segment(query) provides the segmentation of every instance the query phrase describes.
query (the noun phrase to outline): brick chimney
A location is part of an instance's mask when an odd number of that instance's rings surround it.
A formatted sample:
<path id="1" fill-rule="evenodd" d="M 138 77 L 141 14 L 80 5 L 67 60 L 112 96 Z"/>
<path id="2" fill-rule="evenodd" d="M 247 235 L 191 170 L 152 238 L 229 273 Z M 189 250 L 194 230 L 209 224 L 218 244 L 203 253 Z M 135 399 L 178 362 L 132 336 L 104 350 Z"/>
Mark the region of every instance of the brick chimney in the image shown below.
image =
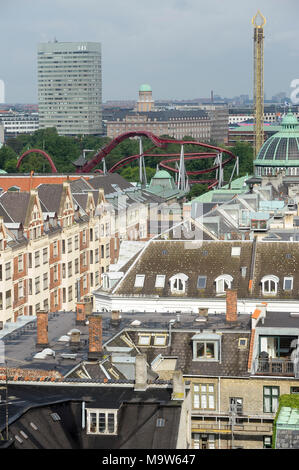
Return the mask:
<path id="1" fill-rule="evenodd" d="M 146 356 L 143 354 L 138 354 L 135 359 L 135 385 L 134 390 L 137 391 L 145 391 L 147 387 L 147 365 Z"/>
<path id="2" fill-rule="evenodd" d="M 78 300 L 76 304 L 76 324 L 79 325 L 84 325 L 86 321 L 86 317 L 92 313 L 93 303 L 92 298 L 84 298 L 84 299 L 80 301 Z"/>
<path id="3" fill-rule="evenodd" d="M 41 347 L 46 347 L 49 345 L 48 336 L 48 312 L 40 310 L 36 313 L 37 321 L 37 339 L 36 346 Z"/>
<path id="4" fill-rule="evenodd" d="M 88 360 L 97 360 L 101 358 L 102 354 L 102 314 L 94 313 L 88 316 L 89 326 L 89 345 Z"/>
<path id="5" fill-rule="evenodd" d="M 76 324 L 78 325 L 85 324 L 86 320 L 85 305 L 84 301 L 80 302 L 77 302 L 76 305 Z"/>
<path id="6" fill-rule="evenodd" d="M 226 321 L 229 322 L 233 322 L 237 321 L 237 290 L 229 289 L 227 290 L 226 291 Z"/>

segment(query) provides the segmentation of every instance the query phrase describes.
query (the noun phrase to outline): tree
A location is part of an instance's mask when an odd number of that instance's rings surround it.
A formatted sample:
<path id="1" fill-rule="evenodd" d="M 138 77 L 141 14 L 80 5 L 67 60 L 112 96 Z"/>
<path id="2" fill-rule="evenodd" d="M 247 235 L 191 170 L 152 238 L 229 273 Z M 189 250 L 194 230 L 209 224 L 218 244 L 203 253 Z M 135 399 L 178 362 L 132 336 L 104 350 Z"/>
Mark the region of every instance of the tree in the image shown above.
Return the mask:
<path id="1" fill-rule="evenodd" d="M 190 190 L 187 196 L 187 199 L 190 200 L 203 194 L 207 192 L 208 192 L 208 185 L 206 184 L 201 184 L 197 183 L 192 185 Z"/>
<path id="2" fill-rule="evenodd" d="M 5 145 L 1 147 L 0 152 L 0 167 L 6 171 L 12 172 L 16 172 L 17 155 L 13 149 L 7 145 Z"/>

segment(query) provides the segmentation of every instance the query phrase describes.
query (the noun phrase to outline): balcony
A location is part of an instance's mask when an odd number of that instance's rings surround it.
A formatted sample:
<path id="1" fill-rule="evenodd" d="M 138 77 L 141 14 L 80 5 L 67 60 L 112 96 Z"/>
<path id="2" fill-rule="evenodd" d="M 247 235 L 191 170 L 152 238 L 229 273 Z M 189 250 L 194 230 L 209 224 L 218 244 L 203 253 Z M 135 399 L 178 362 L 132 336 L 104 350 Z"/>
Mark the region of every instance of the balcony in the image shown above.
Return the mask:
<path id="1" fill-rule="evenodd" d="M 255 374 L 262 375 L 288 376 L 297 376 L 294 363 L 290 359 L 286 358 L 275 358 L 269 357 L 268 359 L 258 358 L 254 361 L 254 368 Z"/>

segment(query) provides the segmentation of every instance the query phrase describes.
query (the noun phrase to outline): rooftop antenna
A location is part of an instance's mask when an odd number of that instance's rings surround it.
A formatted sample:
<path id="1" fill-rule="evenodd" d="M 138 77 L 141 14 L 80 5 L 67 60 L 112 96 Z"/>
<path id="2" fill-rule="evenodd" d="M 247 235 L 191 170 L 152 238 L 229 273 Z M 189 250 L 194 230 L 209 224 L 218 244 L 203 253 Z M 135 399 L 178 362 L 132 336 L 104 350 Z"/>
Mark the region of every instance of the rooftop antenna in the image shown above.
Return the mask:
<path id="1" fill-rule="evenodd" d="M 266 20 L 259 10 L 252 19 L 252 23 L 254 27 L 254 99 L 254 152 L 255 158 L 264 142 L 264 128 L 263 124 L 264 120 L 264 27 L 266 23 Z"/>

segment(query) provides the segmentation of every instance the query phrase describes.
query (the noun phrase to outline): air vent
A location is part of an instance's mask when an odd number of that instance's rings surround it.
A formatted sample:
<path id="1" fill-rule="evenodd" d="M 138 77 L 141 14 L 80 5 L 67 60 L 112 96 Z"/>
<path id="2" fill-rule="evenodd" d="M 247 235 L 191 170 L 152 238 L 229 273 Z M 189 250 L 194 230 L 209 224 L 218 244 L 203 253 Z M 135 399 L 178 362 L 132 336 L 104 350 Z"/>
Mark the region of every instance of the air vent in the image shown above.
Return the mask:
<path id="1" fill-rule="evenodd" d="M 63 353 L 59 355 L 64 359 L 76 359 L 77 355 L 77 354 L 66 353 Z"/>

